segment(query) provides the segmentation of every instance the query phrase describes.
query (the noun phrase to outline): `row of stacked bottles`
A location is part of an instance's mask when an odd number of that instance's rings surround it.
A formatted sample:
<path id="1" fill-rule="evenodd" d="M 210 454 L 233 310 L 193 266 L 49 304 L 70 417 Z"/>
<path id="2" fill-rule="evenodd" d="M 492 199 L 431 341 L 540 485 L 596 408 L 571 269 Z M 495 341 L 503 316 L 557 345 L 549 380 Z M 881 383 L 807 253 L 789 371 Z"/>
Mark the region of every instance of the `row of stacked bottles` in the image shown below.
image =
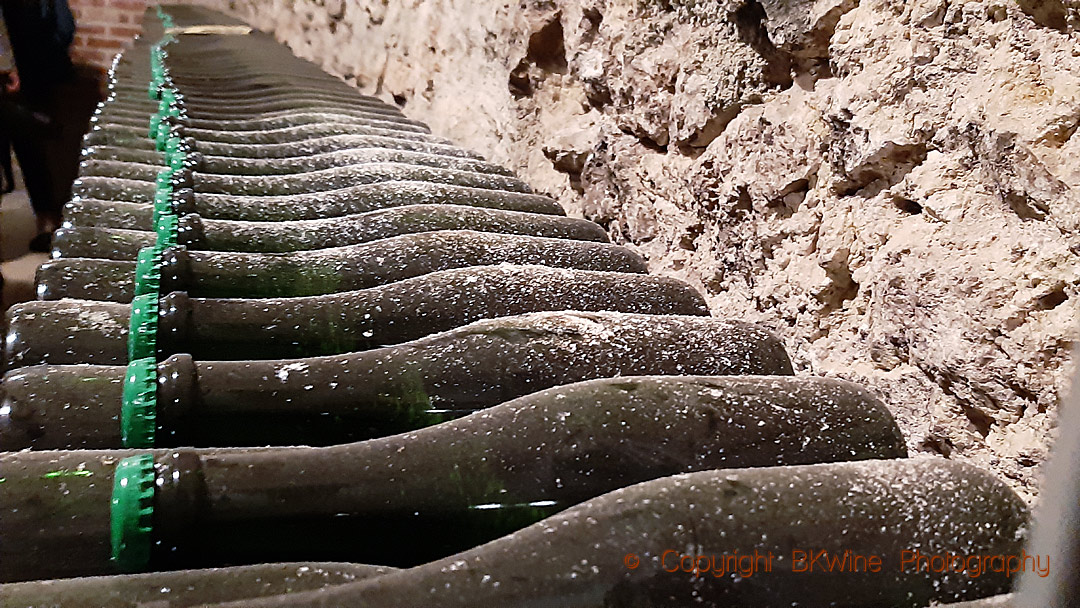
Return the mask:
<path id="1" fill-rule="evenodd" d="M 53 258 L 38 270 L 38 299 L 9 310 L 0 427 L 0 590 L 7 606 L 582 606 L 765 605 L 906 606 L 983 597 L 1008 590 L 1005 574 L 902 569 L 903 552 L 966 555 L 1017 553 L 1022 545 L 1027 508 L 1004 484 L 979 469 L 941 459 L 907 459 L 903 437 L 888 410 L 868 390 L 840 380 L 795 376 L 781 342 L 761 327 L 711 316 L 700 293 L 681 281 L 647 274 L 647 263 L 590 222 L 573 218 L 505 169 L 450 143 L 376 98 L 362 96 L 243 24 L 201 8 L 169 7 L 148 10 L 143 36 L 112 65 L 110 97 L 97 112 Z M 800 572 L 794 550 L 864 557 L 862 567 Z"/>

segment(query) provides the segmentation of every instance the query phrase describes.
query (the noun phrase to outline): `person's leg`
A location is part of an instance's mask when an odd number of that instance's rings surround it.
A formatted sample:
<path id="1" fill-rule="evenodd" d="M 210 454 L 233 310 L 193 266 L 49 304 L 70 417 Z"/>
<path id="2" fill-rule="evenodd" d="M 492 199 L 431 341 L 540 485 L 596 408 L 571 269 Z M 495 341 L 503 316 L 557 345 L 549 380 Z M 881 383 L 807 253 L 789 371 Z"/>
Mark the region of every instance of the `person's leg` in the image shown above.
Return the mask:
<path id="1" fill-rule="evenodd" d="M 50 219 L 60 225 L 63 203 L 71 199 L 72 184 L 78 175 L 83 143 L 83 134 L 89 129 L 89 122 L 100 99 L 101 75 L 94 70 L 79 69 L 71 80 L 58 84 L 47 112 L 52 122 L 47 153 L 50 163 L 50 176 L 54 184 L 53 199 L 57 204 Z"/>
<path id="2" fill-rule="evenodd" d="M 38 233 L 31 242 L 31 250 L 48 252 L 51 246 L 51 232 L 59 227 L 59 205 L 56 204 L 52 179 L 44 140 L 40 137 L 19 135 L 12 138 L 11 143 L 20 166 L 28 195 L 37 223 Z"/>
<path id="3" fill-rule="evenodd" d="M 0 188 L 0 194 L 4 194 L 12 192 L 15 188 L 15 184 L 11 153 L 11 141 L 6 133 L 0 132 L 0 174 L 2 174 L 3 182 Z"/>

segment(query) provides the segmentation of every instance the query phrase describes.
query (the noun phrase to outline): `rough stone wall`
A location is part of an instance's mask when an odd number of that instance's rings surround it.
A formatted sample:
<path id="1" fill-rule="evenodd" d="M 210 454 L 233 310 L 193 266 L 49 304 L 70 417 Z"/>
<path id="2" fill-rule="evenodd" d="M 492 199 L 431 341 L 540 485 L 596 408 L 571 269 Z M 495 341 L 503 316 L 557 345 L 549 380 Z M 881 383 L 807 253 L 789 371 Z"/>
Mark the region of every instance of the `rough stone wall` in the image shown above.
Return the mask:
<path id="1" fill-rule="evenodd" d="M 1080 270 L 1080 1 L 1067 0 L 522 0 L 521 4 L 493 0 L 222 0 L 220 6 L 279 37 L 297 52 L 367 91 L 396 100 L 411 117 L 511 168 L 571 211 L 605 225 L 615 240 L 638 248 L 656 272 L 685 279 L 707 293 L 714 315 L 758 321 L 784 337 L 800 371 L 859 381 L 878 390 L 902 424 L 914 451 L 932 451 L 986 465 L 1032 499 L 1077 337 Z"/>

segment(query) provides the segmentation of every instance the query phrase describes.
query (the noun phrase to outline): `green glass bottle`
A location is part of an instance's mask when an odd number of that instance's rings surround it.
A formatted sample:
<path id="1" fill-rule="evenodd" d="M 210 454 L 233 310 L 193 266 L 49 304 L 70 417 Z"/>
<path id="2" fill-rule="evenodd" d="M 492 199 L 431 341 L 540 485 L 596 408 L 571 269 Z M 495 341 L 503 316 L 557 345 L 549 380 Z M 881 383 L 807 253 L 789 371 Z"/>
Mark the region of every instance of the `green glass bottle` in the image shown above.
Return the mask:
<path id="1" fill-rule="evenodd" d="M 154 228 L 152 222 L 153 206 L 143 203 L 136 203 L 117 201 L 106 201 L 95 199 L 87 199 L 76 197 L 66 203 L 63 209 L 64 221 L 61 228 L 87 227 L 112 228 L 152 232 Z"/>
<path id="2" fill-rule="evenodd" d="M 222 194 L 194 193 L 178 186 L 174 196 L 178 214 L 198 213 L 209 218 L 275 221 L 325 218 L 412 204 L 451 204 L 558 215 L 566 215 L 560 206 L 548 197 L 523 193 L 417 181 L 395 181 L 355 185 L 328 192 L 277 196 L 239 196 Z M 141 181 L 89 177 L 77 179 L 75 198 L 147 204 L 153 202 L 156 185 Z"/>
<path id="3" fill-rule="evenodd" d="M 398 139 L 379 135 L 342 134 L 320 137 L 297 142 L 290 142 L 274 144 L 199 142 L 192 147 L 206 158 L 217 158 L 226 159 L 237 158 L 274 160 L 279 159 L 300 159 L 311 156 L 368 147 L 390 147 L 480 159 L 480 154 L 447 143 Z M 233 171 L 219 171 L 225 173 Z"/>
<path id="4" fill-rule="evenodd" d="M 353 188 L 360 185 L 384 182 L 390 183 L 415 181 L 455 185 L 473 188 L 530 194 L 531 190 L 525 182 L 513 177 L 429 166 L 387 162 L 347 166 L 294 175 L 274 175 L 252 176 L 199 174 L 193 179 L 189 174 L 183 178 L 193 185 L 196 193 L 217 194 L 245 197 L 273 197 L 296 195 L 307 195 Z M 119 177 L 86 175 L 77 179 L 73 188 L 73 195 L 85 198 L 112 199 L 134 202 L 152 202 L 156 185 L 153 181 L 157 174 L 150 165 L 121 164 L 137 179 Z"/>
<path id="5" fill-rule="evenodd" d="M 335 152 L 299 159 L 270 160 L 212 157 L 208 159 L 200 156 L 191 165 L 196 174 L 195 181 L 199 181 L 201 175 L 214 176 L 230 174 L 243 175 L 300 175 L 316 171 L 339 169 L 346 167 L 385 163 L 408 164 L 443 168 L 478 173 L 488 173 L 509 176 L 513 173 L 499 165 L 464 157 L 434 154 L 426 152 L 379 147 L 368 147 L 359 149 Z M 109 152 L 117 148 L 95 148 L 87 151 L 80 166 L 80 174 L 85 176 L 113 177 L 153 181 L 164 162 L 155 162 L 156 151 L 127 151 L 123 155 Z M 106 158 L 120 156 L 135 157 L 139 152 L 140 160 Z"/>
<path id="6" fill-rule="evenodd" d="M 122 575 L 102 576 L 36 581 L 0 585 L 0 594 L 7 608 L 74 607 L 113 608 L 187 608 L 213 603 L 248 599 L 317 589 L 366 579 L 396 571 L 391 567 L 344 563 L 313 563 L 282 563 Z"/>
<path id="7" fill-rule="evenodd" d="M 587 220 L 558 216 L 455 205 L 410 205 L 379 210 L 343 217 L 291 222 L 231 220 L 205 220 L 197 214 L 182 215 L 178 221 L 178 242 L 193 250 L 277 253 L 323 249 L 364 243 L 396 236 L 446 230 L 469 230 L 482 232 L 599 242 L 608 242 L 607 235 L 600 226 Z M 155 243 L 155 232 L 109 228 L 76 227 L 58 229 L 53 242 L 55 257 L 135 260 L 140 250 Z"/>
<path id="8" fill-rule="evenodd" d="M 707 317 L 638 315 L 621 313 L 546 312 L 487 320 L 400 345 L 344 355 L 303 359 L 224 362 L 194 361 L 190 355 L 174 355 L 154 366 L 153 360 L 140 360 L 129 367 L 93 365 L 41 365 L 9 371 L 2 384 L 7 420 L 0 427 L 0 444 L 4 449 L 118 446 L 122 421 L 156 420 L 144 434 L 163 445 L 236 443 L 239 431 L 288 434 L 251 438 L 257 443 L 292 442 L 308 428 L 323 429 L 334 439 L 347 432 L 376 436 L 424 426 L 468 414 L 545 388 L 595 378 L 657 374 L 732 375 L 792 375 L 791 363 L 781 343 L 769 333 L 750 325 Z M 288 421 L 263 427 L 229 423 L 256 414 L 262 419 Z M 132 383 L 128 393 L 124 391 L 125 373 Z M 227 432 L 220 442 L 208 433 Z"/>
<path id="9" fill-rule="evenodd" d="M 399 125 L 392 128 L 351 124 L 311 124 L 286 128 L 261 131 L 227 132 L 193 128 L 179 130 L 180 135 L 198 140 L 228 145 L 237 143 L 256 144 L 294 144 L 335 135 L 358 135 L 379 136 L 412 141 L 451 145 L 449 140 L 413 130 L 402 130 Z M 89 146 L 106 145 L 129 147 L 137 149 L 154 149 L 154 142 L 146 137 L 145 129 L 133 126 L 101 123 L 93 126 L 84 138 L 84 144 Z"/>
<path id="10" fill-rule="evenodd" d="M 197 567 L 285 560 L 379 561 L 389 565 L 416 565 L 491 541 L 580 502 L 631 484 L 683 472 L 719 468 L 904 457 L 904 442 L 888 410 L 862 389 L 842 382 L 798 379 L 654 377 L 604 380 L 555 388 L 506 403 L 472 416 L 401 435 L 323 448 L 302 448 L 206 450 L 187 448 L 149 451 L 126 483 L 151 490 L 135 498 L 150 510 L 143 530 L 116 529 L 104 492 L 126 451 L 23 452 L 0 455 L 9 487 L 0 498 L 0 507 L 29 513 L 0 521 L 5 552 L 39 545 L 44 552 L 20 563 L 0 562 L 0 581 L 42 575 L 102 574 L 116 570 L 103 549 L 112 543 L 101 532 L 116 531 L 123 535 L 116 559 L 133 570 Z M 85 470 L 81 476 L 61 475 L 77 504 L 53 505 L 65 499 L 42 476 L 49 471 Z M 58 550 L 73 506 L 84 520 L 70 530 L 83 532 L 74 551 Z"/>
<path id="11" fill-rule="evenodd" d="M 304 357 L 354 352 L 412 340 L 484 319 L 549 310 L 607 311 L 644 314 L 707 315 L 709 310 L 702 296 L 692 287 L 676 279 L 646 275 L 501 264 L 438 271 L 383 285 L 355 291 L 291 298 L 192 298 L 183 292 L 173 292 L 154 302 L 156 310 L 133 320 L 130 306 L 106 302 L 69 300 L 24 302 L 13 307 L 7 313 L 6 362 L 9 366 L 88 363 L 127 364 L 130 336 L 114 327 L 155 324 L 158 354 L 189 353 L 199 359 L 232 360 Z"/>
<path id="12" fill-rule="evenodd" d="M 333 136 L 325 142 L 315 140 L 296 147 L 294 155 L 282 154 L 281 146 L 261 145 L 215 146 L 219 154 L 204 154 L 193 138 L 185 138 L 184 145 L 192 154 L 199 156 L 194 168 L 207 173 L 272 174 L 290 173 L 354 164 L 375 155 L 402 152 L 478 161 L 484 161 L 478 153 L 454 146 L 373 136 Z M 163 163 L 163 154 L 155 150 L 137 150 L 113 146 L 90 146 L 83 151 L 82 158 L 88 160 L 106 160 L 155 164 Z M 261 153 L 264 147 L 277 155 L 263 157 L 253 155 Z M 305 154 L 311 149 L 319 150 L 325 146 L 331 149 Z M 146 120 L 146 116 L 133 114 L 132 118 Z"/>
<path id="13" fill-rule="evenodd" d="M 308 88 L 303 91 L 297 91 L 282 83 L 275 83 L 270 87 L 261 87 L 254 92 L 218 91 L 212 97 L 204 93 L 196 93 L 190 88 L 181 88 L 186 113 L 190 119 L 208 121 L 203 124 L 193 126 L 214 128 L 222 126 L 223 121 L 246 120 L 271 115 L 291 114 L 316 111 L 331 112 L 336 116 L 364 116 L 375 114 L 398 118 L 402 116 L 400 110 L 380 100 L 356 95 L 355 91 Z M 113 87 L 109 106 L 110 110 L 154 111 L 158 107 L 156 102 L 147 98 L 145 84 L 129 86 L 119 85 Z M 170 78 L 176 86 L 176 75 Z"/>
<path id="14" fill-rule="evenodd" d="M 331 606 L 464 608 L 473 606 L 611 608 L 686 606 L 813 606 L 918 608 L 937 602 L 979 598 L 1008 590 L 1013 579 L 1002 568 L 954 571 L 940 566 L 946 556 L 1020 556 L 1028 523 L 1028 507 L 1005 483 L 975 467 L 941 458 L 838 463 L 695 472 L 642 483 L 600 496 L 508 536 L 446 558 L 368 581 L 242 603 L 245 608 L 301 608 Z M 915 553 L 939 556 L 930 572 L 907 561 Z M 821 551 L 835 564 L 825 572 Z M 810 572 L 809 553 L 819 556 Z M 239 602 L 214 607 L 239 608 Z"/>
<path id="15" fill-rule="evenodd" d="M 164 250 L 158 268 L 161 292 L 185 291 L 192 297 L 297 297 L 363 289 L 444 270 L 507 263 L 626 273 L 647 273 L 645 260 L 627 248 L 604 243 L 469 231 L 449 230 L 403 235 L 344 247 L 278 254 L 189 251 L 182 246 Z M 61 257 L 40 265 L 36 277 L 38 300 L 53 300 L 64 298 L 130 302 L 134 294 L 135 262 Z"/>
<path id="16" fill-rule="evenodd" d="M 403 130 L 408 132 L 431 133 L 423 123 L 405 117 L 393 107 L 364 109 L 339 107 L 321 104 L 314 108 L 296 108 L 266 116 L 261 113 L 251 118 L 218 120 L 202 118 L 192 119 L 184 116 L 176 123 L 184 127 L 215 131 L 268 131 L 301 125 L 322 124 L 350 124 L 378 126 Z M 99 123 L 142 127 L 145 123 L 140 121 L 135 112 L 112 104 L 98 114 Z"/>
<path id="17" fill-rule="evenodd" d="M 547 197 L 416 182 L 390 184 L 382 183 L 349 188 L 347 192 L 332 193 L 324 197 L 276 197 L 265 204 L 256 198 L 198 195 L 182 189 L 174 195 L 176 210 L 182 214 L 197 214 L 206 219 L 275 222 L 320 220 L 323 232 L 332 232 L 327 226 L 352 215 L 404 206 L 417 205 L 438 215 L 440 210 L 432 205 L 453 205 L 561 216 L 565 214 L 559 205 Z M 66 227 L 99 227 L 151 231 L 151 206 L 145 203 L 75 197 L 66 206 L 64 210 Z M 280 226 L 277 231 L 291 232 L 288 227 Z M 309 224 L 301 224 L 297 230 L 304 229 Z M 322 242 L 331 242 L 325 235 Z M 274 229 L 268 224 L 262 224 L 268 229 Z M 342 221 L 349 227 L 347 219 Z"/>

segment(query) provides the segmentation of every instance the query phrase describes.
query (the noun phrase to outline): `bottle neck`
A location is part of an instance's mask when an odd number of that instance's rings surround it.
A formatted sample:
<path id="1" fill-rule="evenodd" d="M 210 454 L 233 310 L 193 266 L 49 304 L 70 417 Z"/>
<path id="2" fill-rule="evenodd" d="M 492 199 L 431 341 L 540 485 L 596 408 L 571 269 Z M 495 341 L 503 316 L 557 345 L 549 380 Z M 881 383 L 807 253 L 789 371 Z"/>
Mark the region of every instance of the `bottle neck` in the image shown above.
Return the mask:
<path id="1" fill-rule="evenodd" d="M 192 211 L 178 211 L 177 232 L 177 242 L 191 250 L 204 249 L 207 244 L 206 231 L 202 217 L 194 211 L 195 205 L 193 193 L 189 203 L 181 203 L 182 208 L 191 208 Z"/>
<path id="2" fill-rule="evenodd" d="M 168 356 L 175 353 L 192 352 L 190 348 L 196 315 L 193 301 L 184 291 L 175 291 L 165 295 L 159 299 L 156 342 L 159 355 Z"/>
<path id="3" fill-rule="evenodd" d="M 170 293 L 176 291 L 186 291 L 193 283 L 193 273 L 191 256 L 184 245 L 166 248 L 162 253 L 159 269 L 160 275 L 160 293 Z"/>
<path id="4" fill-rule="evenodd" d="M 201 543 L 192 543 L 191 538 L 198 538 L 210 507 L 209 494 L 199 454 L 192 450 L 175 450 L 155 459 L 155 475 L 151 541 L 151 562 L 158 566 L 188 563 L 197 558 L 193 553 Z"/>
<path id="5" fill-rule="evenodd" d="M 195 443 L 190 441 L 192 429 L 197 429 L 199 425 L 200 399 L 196 366 L 192 357 L 187 354 L 177 354 L 169 357 L 157 365 L 156 404 L 156 424 L 155 441 L 157 445 L 182 445 Z"/>

